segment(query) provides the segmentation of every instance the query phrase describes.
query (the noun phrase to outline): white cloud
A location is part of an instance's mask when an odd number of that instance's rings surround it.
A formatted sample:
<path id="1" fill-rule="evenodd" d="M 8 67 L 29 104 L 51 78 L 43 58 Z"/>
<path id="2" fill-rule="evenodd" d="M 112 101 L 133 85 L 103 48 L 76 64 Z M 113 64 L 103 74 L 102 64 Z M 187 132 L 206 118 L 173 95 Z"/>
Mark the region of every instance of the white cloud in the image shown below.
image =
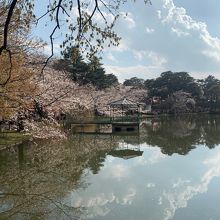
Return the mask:
<path id="1" fill-rule="evenodd" d="M 127 193 L 122 199 L 122 204 L 125 205 L 131 205 L 133 200 L 136 195 L 136 189 L 135 189 L 131 187 L 127 190 L 129 191 Z"/>
<path id="2" fill-rule="evenodd" d="M 111 52 L 108 52 L 110 53 L 106 53 L 108 54 L 106 55 L 108 60 L 109 60 L 113 62 L 118 63 L 118 60 L 115 58 Z"/>
<path id="3" fill-rule="evenodd" d="M 159 54 L 152 51 L 150 51 L 148 55 L 148 56 L 151 60 L 153 65 L 158 66 L 162 66 L 162 65 L 167 63 L 167 59 Z"/>
<path id="4" fill-rule="evenodd" d="M 122 164 L 115 164 L 117 165 L 113 165 L 111 168 L 110 170 L 109 168 L 108 176 L 109 178 L 113 178 L 118 180 L 122 180 L 120 179 L 127 177 L 129 175 L 129 171 L 127 167 Z"/>
<path id="5" fill-rule="evenodd" d="M 163 24 L 171 24 L 175 26 L 171 28 L 172 32 L 177 34 L 178 37 L 182 36 L 186 36 L 193 35 L 200 44 L 201 47 L 203 47 L 203 50 L 200 50 L 200 48 L 197 48 L 198 51 L 200 51 L 200 54 L 204 55 L 220 63 L 220 39 L 216 38 L 217 37 L 212 37 L 208 31 L 206 23 L 194 20 L 193 18 L 188 15 L 187 14 L 185 9 L 181 7 L 176 7 L 174 4 L 173 0 L 163 0 L 164 5 L 163 6 L 167 11 L 167 15 L 161 18 Z M 190 45 L 190 40 L 189 43 Z"/>
<path id="6" fill-rule="evenodd" d="M 146 33 L 150 34 L 155 32 L 155 29 L 147 27 L 146 28 Z"/>
<path id="7" fill-rule="evenodd" d="M 220 53 L 217 51 L 205 50 L 201 52 L 206 56 L 214 59 L 219 62 L 220 62 Z"/>
<path id="8" fill-rule="evenodd" d="M 134 20 L 133 15 L 131 12 L 122 12 L 120 13 L 126 23 L 127 27 L 130 29 L 134 28 L 135 26 L 136 28 L 136 24 Z"/>
<path id="9" fill-rule="evenodd" d="M 160 20 L 162 18 L 161 14 L 161 10 L 157 10 L 157 16 Z"/>
<path id="10" fill-rule="evenodd" d="M 209 48 L 205 50 L 202 51 L 202 53 L 208 57 L 212 58 L 216 61 L 220 63 L 220 39 L 212 37 L 211 36 L 206 29 L 204 32 L 204 34 L 201 34 L 201 37 L 205 43 L 206 43 Z"/>
<path id="11" fill-rule="evenodd" d="M 143 157 L 143 156 L 138 158 L 137 163 L 138 166 L 155 165 L 153 164 L 159 163 L 167 157 L 166 155 L 162 153 L 160 148 L 156 148 L 149 145 L 145 145 L 140 148 L 145 151 L 146 151 L 148 156 L 147 157 Z"/>
<path id="12" fill-rule="evenodd" d="M 134 57 L 134 58 L 138 60 L 139 61 L 143 60 L 143 59 L 146 55 L 147 54 L 146 51 L 139 51 L 135 50 L 133 51 Z"/>
<path id="13" fill-rule="evenodd" d="M 145 79 L 149 78 L 153 78 L 158 77 L 160 73 L 166 70 L 165 68 L 158 66 L 151 66 L 137 65 L 135 66 L 128 66 L 124 67 L 118 66 L 105 66 L 106 72 L 115 74 L 118 78 L 120 82 L 123 82 L 124 79 L 127 79 L 135 76 L 141 78 Z"/>
<path id="14" fill-rule="evenodd" d="M 86 211 L 84 214 L 83 220 L 85 217 L 86 219 L 91 218 L 96 218 L 102 216 L 102 217 L 107 215 L 111 210 L 108 206 L 108 205 L 112 204 L 127 205 L 131 205 L 136 195 L 136 189 L 132 187 L 128 187 L 128 188 L 117 194 L 114 192 L 108 192 L 110 193 L 104 192 L 100 192 L 95 194 L 95 195 L 91 192 L 84 193 L 78 194 L 74 194 L 74 192 L 71 193 L 70 198 L 70 206 L 73 207 L 77 208 L 79 207 L 83 207 L 87 209 L 87 213 Z"/>
<path id="15" fill-rule="evenodd" d="M 147 186 L 147 188 L 154 188 L 156 186 L 155 183 L 148 183 Z"/>
<path id="16" fill-rule="evenodd" d="M 189 36 L 190 34 L 191 33 L 185 32 L 177 28 L 172 27 L 171 30 L 171 31 L 177 35 L 179 37 L 185 36 Z"/>
<path id="17" fill-rule="evenodd" d="M 42 50 L 43 50 L 43 54 L 44 53 L 47 55 L 51 55 L 52 51 L 50 50 L 52 50 L 51 45 L 48 45 L 44 46 Z M 60 48 L 60 44 L 58 43 L 54 43 L 53 46 L 53 51 L 55 55 L 58 55 L 59 54 L 61 49 Z"/>

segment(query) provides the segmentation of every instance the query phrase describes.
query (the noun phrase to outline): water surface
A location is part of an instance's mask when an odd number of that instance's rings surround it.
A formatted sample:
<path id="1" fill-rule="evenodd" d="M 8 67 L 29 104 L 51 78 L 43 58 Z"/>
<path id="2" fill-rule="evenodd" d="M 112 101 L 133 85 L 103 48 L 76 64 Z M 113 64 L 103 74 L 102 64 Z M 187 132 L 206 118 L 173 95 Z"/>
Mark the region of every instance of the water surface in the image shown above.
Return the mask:
<path id="1" fill-rule="evenodd" d="M 40 141 L 25 142 L 15 147 L 0 152 L 0 219 L 63 219 L 146 220 L 183 220 L 187 219 L 198 220 L 220 220 L 220 146 L 220 116 L 189 116 L 172 118 L 148 119 L 142 122 L 140 135 L 88 135 L 73 134 L 68 140 L 61 142 L 53 141 Z"/>

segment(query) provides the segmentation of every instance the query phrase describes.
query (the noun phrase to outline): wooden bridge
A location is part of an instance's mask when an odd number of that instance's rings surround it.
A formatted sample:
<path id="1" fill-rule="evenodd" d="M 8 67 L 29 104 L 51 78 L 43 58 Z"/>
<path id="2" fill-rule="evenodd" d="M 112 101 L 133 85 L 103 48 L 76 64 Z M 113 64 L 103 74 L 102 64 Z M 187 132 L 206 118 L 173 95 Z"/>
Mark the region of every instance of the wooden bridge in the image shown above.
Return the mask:
<path id="1" fill-rule="evenodd" d="M 139 126 L 140 122 L 139 115 L 133 115 L 131 116 L 109 117 L 102 116 L 94 117 L 74 118 L 68 119 L 64 122 L 64 126 L 72 129 L 74 127 L 78 127 L 76 126 L 83 128 L 87 127 L 90 125 L 94 125 L 97 127 L 97 131 L 100 131 L 102 126 L 108 125 L 111 126 L 111 133 L 120 132 L 135 132 L 139 131 Z M 81 129 L 81 133 L 86 133 L 82 131 L 86 130 Z"/>

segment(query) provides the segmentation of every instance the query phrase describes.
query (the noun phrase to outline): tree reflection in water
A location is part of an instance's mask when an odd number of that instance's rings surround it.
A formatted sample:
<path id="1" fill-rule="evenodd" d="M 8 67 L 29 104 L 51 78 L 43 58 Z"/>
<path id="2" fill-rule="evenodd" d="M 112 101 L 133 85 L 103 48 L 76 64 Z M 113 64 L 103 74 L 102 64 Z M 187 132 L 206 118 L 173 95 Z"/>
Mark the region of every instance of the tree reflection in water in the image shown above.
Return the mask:
<path id="1" fill-rule="evenodd" d="M 140 139 L 142 143 L 146 143 L 152 146 L 160 147 L 162 153 L 164 154 L 171 155 L 175 153 L 182 155 L 186 155 L 199 144 L 207 146 L 209 148 L 213 148 L 220 143 L 220 138 L 219 134 L 220 128 L 220 117 L 216 116 L 208 115 L 199 116 L 193 115 L 186 116 L 181 116 L 174 118 L 168 118 L 154 119 L 149 123 L 145 124 L 142 134 Z"/>
<path id="2" fill-rule="evenodd" d="M 7 219 L 56 219 L 57 216 L 62 219 L 78 219 L 86 212 L 85 208 L 76 208 L 68 206 L 62 199 L 73 190 L 80 189 L 85 189 L 89 183 L 86 178 L 88 174 L 97 174 L 102 167 L 108 154 L 112 155 L 117 154 L 114 150 L 120 148 L 122 142 L 126 144 L 128 148 L 132 146 L 138 147 L 145 143 L 151 146 L 159 147 L 163 154 L 171 155 L 175 153 L 182 155 L 186 155 L 198 145 L 204 145 L 209 148 L 213 148 L 220 143 L 220 117 L 208 116 L 201 117 L 196 116 L 178 117 L 174 119 L 167 118 L 153 119 L 148 119 L 142 123 L 141 131 L 139 136 L 88 135 L 74 135 L 64 142 L 48 141 L 25 142 L 15 147 L 0 152 L 0 218 Z"/>
<path id="3" fill-rule="evenodd" d="M 20 217 L 25 219 L 38 218 L 42 219 L 49 215 L 59 212 L 68 219 L 68 215 L 78 217 L 82 210 L 69 207 L 62 203 L 62 199 L 70 190 L 87 187 L 87 183 L 83 181 L 90 169 L 94 173 L 98 172 L 107 153 L 112 147 L 118 144 L 105 136 L 100 137 L 88 136 L 82 136 L 78 135 L 71 138 L 64 143 L 50 142 L 40 142 L 24 143 L 16 148 L 1 152 L 0 155 L 1 160 L 0 165 L 0 217 L 4 218 L 15 219 Z"/>

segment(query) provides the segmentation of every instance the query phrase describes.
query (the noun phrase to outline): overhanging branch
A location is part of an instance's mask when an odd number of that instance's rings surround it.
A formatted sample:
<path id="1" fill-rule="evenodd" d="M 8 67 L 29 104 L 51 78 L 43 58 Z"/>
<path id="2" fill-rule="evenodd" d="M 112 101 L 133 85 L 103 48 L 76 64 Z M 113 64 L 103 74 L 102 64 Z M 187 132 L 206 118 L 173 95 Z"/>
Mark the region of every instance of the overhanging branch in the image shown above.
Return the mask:
<path id="1" fill-rule="evenodd" d="M 13 11 L 17 3 L 17 0 L 13 0 L 11 4 L 10 5 L 10 6 L 6 20 L 4 27 L 4 31 L 3 44 L 0 48 L 0 56 L 4 50 L 8 50 L 7 47 L 8 34 L 9 26 L 13 13 Z"/>

